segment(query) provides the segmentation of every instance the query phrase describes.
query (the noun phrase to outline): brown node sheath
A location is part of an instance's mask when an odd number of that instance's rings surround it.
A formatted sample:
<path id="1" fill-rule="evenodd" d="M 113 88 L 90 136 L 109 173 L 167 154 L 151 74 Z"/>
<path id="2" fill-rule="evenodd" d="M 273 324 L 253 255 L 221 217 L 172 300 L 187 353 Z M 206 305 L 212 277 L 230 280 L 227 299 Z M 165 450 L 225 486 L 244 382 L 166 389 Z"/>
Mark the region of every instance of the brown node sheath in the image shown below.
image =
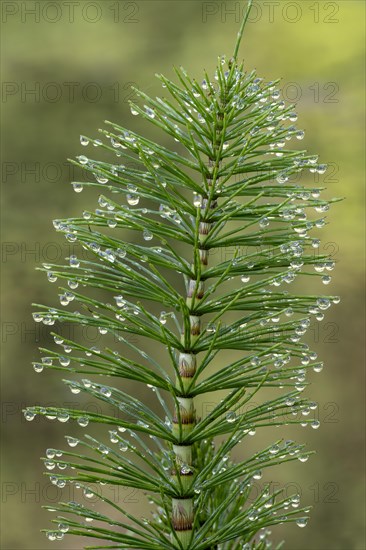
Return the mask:
<path id="1" fill-rule="evenodd" d="M 188 286 L 187 295 L 188 298 L 192 298 L 195 292 L 196 292 L 195 296 L 197 299 L 201 299 L 204 295 L 204 285 L 202 281 L 198 282 L 194 279 L 190 279 L 189 282 Z"/>
<path id="2" fill-rule="evenodd" d="M 193 377 L 196 371 L 196 356 L 192 354 L 180 353 L 179 357 L 179 361 L 178 365 L 179 371 L 180 376 L 188 378 Z"/>
<path id="3" fill-rule="evenodd" d="M 207 266 L 208 264 L 208 259 L 209 251 L 204 249 L 199 249 L 199 254 L 200 260 L 202 265 Z"/>
<path id="4" fill-rule="evenodd" d="M 193 521 L 193 507 L 191 503 L 191 499 L 173 499 L 172 514 L 172 521 L 175 531 L 186 531 L 192 529 Z"/>
<path id="5" fill-rule="evenodd" d="M 211 228 L 212 224 L 205 222 L 200 222 L 199 227 L 199 234 L 202 235 L 207 235 L 209 232 Z"/>

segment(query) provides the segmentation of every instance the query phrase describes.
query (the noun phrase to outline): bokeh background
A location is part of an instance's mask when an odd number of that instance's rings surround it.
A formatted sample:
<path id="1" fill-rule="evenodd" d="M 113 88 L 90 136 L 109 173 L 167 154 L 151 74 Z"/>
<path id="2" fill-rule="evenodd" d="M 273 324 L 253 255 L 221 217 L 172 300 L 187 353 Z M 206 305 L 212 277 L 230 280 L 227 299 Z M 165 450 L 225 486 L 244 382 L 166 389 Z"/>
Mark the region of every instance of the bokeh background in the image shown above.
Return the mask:
<path id="1" fill-rule="evenodd" d="M 203 67 L 212 72 L 218 55 L 231 52 L 244 4 L 240 2 L 166 1 L 113 1 L 43 2 L 2 2 L 2 210 L 2 439 L 2 549 L 7 550 L 82 549 L 83 541 L 67 537 L 60 543 L 50 543 L 39 530 L 49 526 L 49 514 L 40 507 L 62 497 L 42 474 L 43 466 L 39 459 L 45 448 L 64 446 L 65 426 L 39 421 L 28 425 L 20 411 L 24 406 L 39 403 L 68 403 L 72 399 L 56 373 L 35 374 L 30 363 L 39 357 L 37 346 L 52 344 L 45 327 L 33 324 L 30 303 L 55 303 L 56 291 L 34 268 L 47 261 L 60 261 L 69 251 L 69 245 L 54 232 L 51 219 L 75 215 L 96 204 L 97 193 L 90 191 L 75 195 L 69 182 L 76 176 L 66 159 L 82 153 L 79 134 L 95 136 L 106 118 L 143 132 L 142 122 L 130 114 L 127 101 L 132 98 L 131 83 L 153 95 L 162 91 L 154 76 L 157 71 L 173 77 L 173 64 L 181 65 L 200 79 Z M 307 392 L 319 403 L 320 430 L 298 429 L 294 436 L 317 450 L 317 456 L 304 465 L 300 463 L 278 469 L 272 479 L 302 493 L 302 501 L 314 507 L 308 527 L 302 530 L 292 526 L 273 530 L 276 541 L 285 536 L 287 550 L 364 550 L 364 355 L 364 109 L 364 2 L 351 0 L 331 2 L 314 1 L 256 2 L 241 50 L 247 69 L 255 68 L 268 81 L 282 76 L 281 88 L 287 101 L 298 103 L 299 126 L 306 130 L 305 146 L 331 167 L 318 183 L 328 186 L 327 196 L 347 197 L 344 202 L 333 207 L 326 219 L 331 223 L 324 228 L 321 251 L 331 253 L 337 264 L 330 292 L 343 296 L 340 304 L 327 312 L 325 322 L 311 327 L 310 342 L 327 364 L 322 373 L 313 376 L 313 384 Z M 142 496 L 127 490 L 121 493 L 125 505 L 144 514 L 146 506 Z M 73 501 L 73 495 L 63 494 L 62 498 Z"/>

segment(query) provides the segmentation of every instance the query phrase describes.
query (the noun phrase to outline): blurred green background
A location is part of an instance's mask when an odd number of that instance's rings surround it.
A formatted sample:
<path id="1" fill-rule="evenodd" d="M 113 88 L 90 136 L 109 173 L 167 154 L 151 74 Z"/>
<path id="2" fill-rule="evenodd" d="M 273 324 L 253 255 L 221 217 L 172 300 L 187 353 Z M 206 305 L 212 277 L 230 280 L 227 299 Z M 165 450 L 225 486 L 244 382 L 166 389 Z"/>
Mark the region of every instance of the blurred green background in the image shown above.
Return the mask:
<path id="1" fill-rule="evenodd" d="M 105 118 L 144 132 L 141 121 L 131 116 L 127 102 L 132 96 L 131 83 L 151 94 L 162 93 L 154 72 L 173 76 L 172 65 L 182 65 L 200 80 L 203 67 L 212 72 L 218 55 L 231 52 L 244 3 L 238 2 L 154 1 L 2 2 L 2 262 L 2 546 L 3 550 L 41 550 L 54 547 L 71 550 L 84 547 L 82 541 L 66 537 L 61 543 L 50 543 L 39 530 L 50 525 L 41 505 L 53 503 L 61 496 L 42 474 L 43 467 L 39 459 L 46 447 L 64 446 L 65 426 L 42 422 L 25 423 L 21 410 L 24 405 L 71 402 L 71 397 L 56 373 L 35 374 L 30 363 L 39 357 L 37 345 L 51 343 L 45 327 L 33 324 L 30 302 L 56 303 L 56 289 L 33 269 L 44 261 L 59 261 L 70 252 L 70 246 L 55 233 L 50 220 L 77 214 L 96 203 L 97 192 L 74 193 L 69 183 L 75 175 L 65 159 L 83 152 L 78 135 L 96 136 Z M 313 1 L 279 2 L 256 2 L 241 50 L 246 65 L 268 81 L 281 76 L 284 99 L 298 103 L 299 126 L 307 131 L 303 145 L 331 167 L 318 183 L 328 186 L 327 196 L 344 196 L 348 199 L 330 210 L 321 250 L 331 253 L 337 263 L 330 292 L 342 296 L 342 302 L 329 311 L 320 327 L 312 326 L 310 342 L 327 364 L 322 373 L 313 376 L 313 386 L 306 392 L 319 402 L 320 431 L 297 429 L 293 436 L 318 451 L 306 465 L 287 466 L 273 473 L 273 480 L 284 483 L 290 492 L 300 490 L 303 502 L 314 507 L 308 527 L 304 531 L 292 526 L 274 530 L 275 539 L 285 537 L 288 550 L 364 550 L 364 357 L 364 153 L 364 2 L 351 0 L 332 2 Z M 127 507 L 145 513 L 144 497 L 127 490 L 120 493 Z M 73 496 L 64 492 L 62 499 L 73 500 Z"/>

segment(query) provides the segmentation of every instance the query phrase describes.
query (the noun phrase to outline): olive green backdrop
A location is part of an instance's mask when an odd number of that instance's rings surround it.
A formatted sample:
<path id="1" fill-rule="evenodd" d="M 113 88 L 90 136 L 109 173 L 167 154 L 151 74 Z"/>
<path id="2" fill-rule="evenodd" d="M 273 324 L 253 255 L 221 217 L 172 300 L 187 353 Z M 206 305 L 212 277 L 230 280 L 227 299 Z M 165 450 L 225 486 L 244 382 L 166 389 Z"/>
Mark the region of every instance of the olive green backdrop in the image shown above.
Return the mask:
<path id="1" fill-rule="evenodd" d="M 201 69 L 213 70 L 218 54 L 231 53 L 243 6 L 240 2 L 161 1 L 111 1 L 2 2 L 2 190 L 2 399 L 2 549 L 7 550 L 75 549 L 83 547 L 83 541 L 67 537 L 60 543 L 50 543 L 39 530 L 50 525 L 41 504 L 49 504 L 62 497 L 43 475 L 39 458 L 47 447 L 64 446 L 63 436 L 71 427 L 44 421 L 26 423 L 20 409 L 33 403 L 64 404 L 73 401 L 57 373 L 35 374 L 30 363 L 38 357 L 37 345 L 51 342 L 45 327 L 33 324 L 30 302 L 56 303 L 56 289 L 33 269 L 42 262 L 59 260 L 70 252 L 70 245 L 54 232 L 51 219 L 75 215 L 96 203 L 96 192 L 73 193 L 70 182 L 75 175 L 65 159 L 84 152 L 79 142 L 79 134 L 95 136 L 106 118 L 143 132 L 142 123 L 128 111 L 131 83 L 152 94 L 163 93 L 153 74 L 158 71 L 173 77 L 172 65 L 181 65 L 201 79 Z M 288 550 L 364 550 L 364 359 L 363 355 L 364 319 L 363 277 L 364 273 L 364 114 L 363 110 L 364 60 L 364 2 L 351 0 L 334 2 L 312 1 L 256 2 L 241 50 L 247 69 L 255 68 L 268 81 L 282 76 L 281 86 L 286 100 L 298 102 L 299 127 L 306 130 L 304 145 L 331 166 L 318 182 L 328 187 L 327 196 L 345 196 L 347 200 L 331 208 L 323 234 L 322 252 L 329 251 L 337 262 L 331 287 L 316 288 L 343 296 L 341 303 L 326 313 L 326 320 L 319 326 L 312 324 L 308 341 L 326 363 L 326 369 L 312 377 L 313 384 L 306 392 L 319 402 L 320 430 L 298 429 L 291 434 L 318 451 L 307 463 L 283 467 L 271 473 L 274 483 L 283 482 L 289 492 L 300 491 L 304 503 L 314 506 L 308 528 L 287 527 L 272 530 L 276 541 L 285 536 Z M 136 511 L 149 515 L 144 496 L 125 489 L 114 496 Z M 65 491 L 62 498 L 70 500 L 78 497 Z M 147 127 L 148 136 L 156 135 Z"/>

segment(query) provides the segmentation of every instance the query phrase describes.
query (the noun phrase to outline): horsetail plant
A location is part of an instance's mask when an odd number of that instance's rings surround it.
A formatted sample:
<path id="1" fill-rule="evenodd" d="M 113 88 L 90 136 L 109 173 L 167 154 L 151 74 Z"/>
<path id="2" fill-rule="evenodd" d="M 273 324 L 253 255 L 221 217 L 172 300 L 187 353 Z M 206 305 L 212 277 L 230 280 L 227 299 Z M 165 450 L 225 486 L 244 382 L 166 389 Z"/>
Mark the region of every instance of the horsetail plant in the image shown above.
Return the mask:
<path id="1" fill-rule="evenodd" d="M 76 193 L 88 186 L 105 189 L 96 211 L 85 211 L 81 217 L 54 221 L 54 227 L 87 254 L 71 254 L 68 265 L 42 265 L 50 281 L 66 281 L 60 289 L 61 308 L 38 305 L 33 320 L 49 325 L 64 323 L 98 330 L 105 345 L 98 348 L 52 333 L 61 351 L 41 348 L 42 360 L 33 365 L 37 373 L 45 368 L 61 370 L 73 377 L 63 380 L 73 394 L 83 393 L 102 402 L 111 414 L 88 412 L 81 408 L 29 407 L 24 412 L 28 421 L 39 415 L 64 422 L 74 420 L 76 434 L 66 436 L 70 450 L 47 449 L 44 463 L 52 483 L 61 488 L 68 484 L 101 501 L 101 510 L 71 501 L 45 507 L 58 513 L 53 531 L 46 531 L 49 540 L 61 540 L 65 533 L 92 538 L 96 548 L 223 550 L 280 548 L 270 541 L 268 527 L 290 521 L 305 527 L 309 509 L 299 507 L 299 494 L 289 495 L 266 484 L 253 498 L 253 484 L 267 468 L 295 460 L 306 461 L 310 453 L 302 444 L 278 438 L 278 427 L 293 424 L 319 426 L 319 421 L 311 417 L 316 405 L 303 396 L 308 371 L 321 371 L 322 364 L 301 338 L 309 327 L 311 314 L 320 322 L 336 296 L 301 295 L 284 289 L 302 276 L 319 276 L 326 285 L 335 262 L 318 252 L 319 239 L 309 233 L 326 224 L 323 216 L 332 201 L 319 199 L 321 189 L 303 185 L 303 171 L 321 175 L 326 168 L 313 153 L 284 147 L 288 141 L 305 137 L 292 123 L 298 119 L 293 106 L 285 106 L 275 81 L 266 83 L 253 72 L 246 72 L 238 59 L 239 46 L 250 8 L 250 1 L 238 35 L 233 57 L 219 59 L 214 78 L 205 73 L 201 85 L 182 68 L 176 69 L 176 83 L 159 74 L 167 98 L 151 98 L 137 89 L 138 102 L 131 104 L 131 112 L 154 125 L 165 134 L 164 146 L 109 121 L 100 141 L 81 135 L 81 144 L 98 146 L 110 155 L 111 162 L 97 161 L 81 154 L 73 163 L 90 175 L 89 182 L 73 182 Z M 131 487 L 147 495 L 155 510 L 150 520 L 133 514 L 99 486 Z M 250 453 L 246 442 L 261 428 L 266 426 L 272 444 Z M 93 423 L 110 427 L 108 443 L 104 431 L 79 437 L 77 430 Z M 216 397 L 216 402 L 206 414 L 198 415 L 198 407 Z M 241 460 L 235 462 L 231 453 L 242 441 Z M 139 399 L 126 391 L 126 380 L 139 393 Z"/>

